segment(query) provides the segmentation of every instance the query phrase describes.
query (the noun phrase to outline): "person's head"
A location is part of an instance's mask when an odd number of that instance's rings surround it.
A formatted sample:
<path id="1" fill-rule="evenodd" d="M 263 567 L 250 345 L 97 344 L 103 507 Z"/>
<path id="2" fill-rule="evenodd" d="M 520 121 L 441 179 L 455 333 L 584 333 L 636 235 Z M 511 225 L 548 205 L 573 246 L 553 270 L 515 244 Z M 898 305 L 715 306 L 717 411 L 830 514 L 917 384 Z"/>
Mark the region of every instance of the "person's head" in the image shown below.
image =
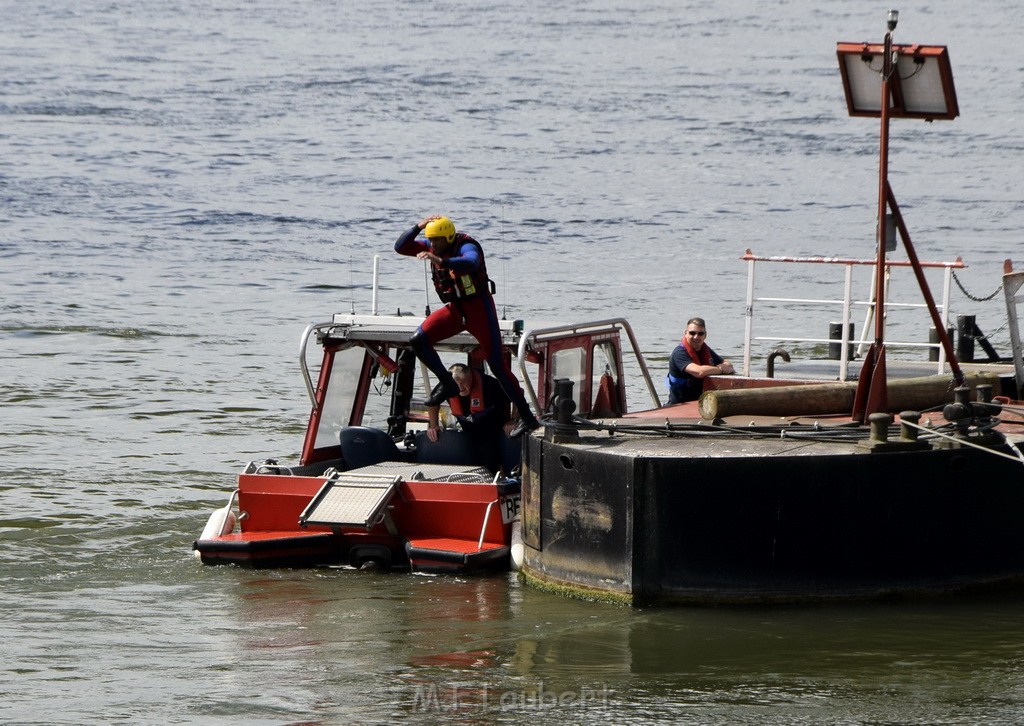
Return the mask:
<path id="1" fill-rule="evenodd" d="M 706 336 L 706 325 L 704 319 L 699 317 L 694 317 L 687 321 L 684 337 L 696 351 L 703 346 Z"/>
<path id="2" fill-rule="evenodd" d="M 449 369 L 456 383 L 459 387 L 459 395 L 464 396 L 469 395 L 472 387 L 472 371 L 466 364 L 456 363 L 449 367 Z"/>
<path id="3" fill-rule="evenodd" d="M 456 235 L 456 229 L 451 219 L 447 217 L 441 216 L 433 219 L 426 224 L 423 231 L 435 254 L 443 254 L 446 249 L 452 244 Z"/>

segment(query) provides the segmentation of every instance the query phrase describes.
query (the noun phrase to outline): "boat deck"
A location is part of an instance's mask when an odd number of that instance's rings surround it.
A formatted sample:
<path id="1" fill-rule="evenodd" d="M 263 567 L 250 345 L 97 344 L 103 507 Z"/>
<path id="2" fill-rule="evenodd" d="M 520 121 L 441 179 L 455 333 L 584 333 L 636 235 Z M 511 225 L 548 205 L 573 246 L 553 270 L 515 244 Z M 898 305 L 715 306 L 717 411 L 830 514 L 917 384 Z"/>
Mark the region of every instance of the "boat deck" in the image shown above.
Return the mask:
<path id="1" fill-rule="evenodd" d="M 717 420 L 714 425 L 702 419 L 696 400 L 629 414 L 628 417 L 594 421 L 599 426 L 594 431 L 580 430 L 578 445 L 585 446 L 592 442 L 594 446 L 622 456 L 666 456 L 711 457 L 808 456 L 824 454 L 863 453 L 868 439 L 868 428 L 856 425 L 849 414 L 806 416 L 780 416 L 734 415 Z M 1010 444 L 1024 444 L 1024 414 L 1008 410 L 996 428 Z M 940 411 L 922 413 L 919 425 L 928 428 L 938 428 L 949 424 Z M 890 429 L 889 440 L 897 444 L 899 434 Z M 672 446 L 665 446 L 665 440 L 671 426 Z M 898 414 L 894 419 L 894 427 L 901 423 Z"/>

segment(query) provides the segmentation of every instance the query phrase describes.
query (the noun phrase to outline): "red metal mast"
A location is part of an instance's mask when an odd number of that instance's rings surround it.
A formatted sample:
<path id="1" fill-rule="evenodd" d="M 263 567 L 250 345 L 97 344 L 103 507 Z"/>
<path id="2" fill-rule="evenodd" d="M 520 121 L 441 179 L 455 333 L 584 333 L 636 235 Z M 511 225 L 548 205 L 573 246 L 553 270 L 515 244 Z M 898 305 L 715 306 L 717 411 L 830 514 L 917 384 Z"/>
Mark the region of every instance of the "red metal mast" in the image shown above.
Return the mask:
<path id="1" fill-rule="evenodd" d="M 890 119 L 895 116 L 921 118 L 931 121 L 935 118 L 953 119 L 959 113 L 945 47 L 909 46 L 903 47 L 915 68 L 925 68 L 930 59 L 934 65 L 937 82 L 931 85 L 938 87 L 942 94 L 938 99 L 945 108 L 939 109 L 935 98 L 917 99 L 913 88 L 901 86 L 898 70 L 899 50 L 893 47 L 892 36 L 898 22 L 898 11 L 890 9 L 887 20 L 887 30 L 882 47 L 881 99 L 877 113 L 880 117 L 880 149 L 876 243 L 877 251 L 875 286 L 875 338 L 866 355 L 858 381 L 852 415 L 855 420 L 863 422 L 873 413 L 887 411 L 887 381 L 884 334 L 887 213 L 891 211 L 956 382 L 962 385 L 964 378 L 944 324 L 935 304 L 888 179 L 888 164 Z M 879 47 L 863 44 L 859 47 L 841 43 L 838 50 L 850 115 L 875 115 L 869 100 L 861 107 L 863 90 L 870 85 L 850 76 L 857 70 L 856 63 L 848 63 L 846 58 L 857 57 L 869 67 L 871 58 L 878 54 Z M 916 103 L 922 103 L 924 108 L 917 108 Z"/>

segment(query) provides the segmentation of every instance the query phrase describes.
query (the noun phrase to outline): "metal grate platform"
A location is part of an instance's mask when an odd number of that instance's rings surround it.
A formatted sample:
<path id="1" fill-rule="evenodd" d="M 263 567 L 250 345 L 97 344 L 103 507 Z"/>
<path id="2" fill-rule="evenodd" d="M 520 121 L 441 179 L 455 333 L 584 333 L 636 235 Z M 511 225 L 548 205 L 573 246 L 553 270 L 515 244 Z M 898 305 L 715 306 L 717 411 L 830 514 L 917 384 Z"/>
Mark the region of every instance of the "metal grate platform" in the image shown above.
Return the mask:
<path id="1" fill-rule="evenodd" d="M 393 495 L 402 479 L 397 476 L 386 477 L 369 475 L 357 476 L 349 474 L 327 481 L 299 517 L 300 525 L 320 525 L 370 528 Z"/>

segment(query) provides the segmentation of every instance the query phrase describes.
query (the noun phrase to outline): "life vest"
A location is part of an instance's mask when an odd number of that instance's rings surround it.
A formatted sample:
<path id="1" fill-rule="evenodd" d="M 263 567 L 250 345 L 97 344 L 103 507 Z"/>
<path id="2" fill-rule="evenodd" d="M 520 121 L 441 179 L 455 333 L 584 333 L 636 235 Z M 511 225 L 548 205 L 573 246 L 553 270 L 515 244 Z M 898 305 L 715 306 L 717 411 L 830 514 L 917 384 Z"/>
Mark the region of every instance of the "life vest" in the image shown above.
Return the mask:
<path id="1" fill-rule="evenodd" d="M 675 393 L 677 401 L 696 400 L 703 390 L 704 384 L 703 379 L 695 377 L 684 370 L 679 371 L 680 375 L 672 373 L 670 365 L 670 370 L 666 377 L 670 393 Z M 680 346 L 686 350 L 692 362 L 701 365 L 711 365 L 713 361 L 712 351 L 707 344 L 703 345 L 699 351 L 695 350 L 685 336 L 680 342 Z"/>
<path id="2" fill-rule="evenodd" d="M 691 361 L 700 365 L 711 365 L 712 361 L 712 355 L 711 350 L 705 343 L 699 351 L 695 350 L 685 335 L 681 341 L 681 343 L 687 351 L 691 359 Z"/>
<path id="3" fill-rule="evenodd" d="M 444 302 L 451 302 L 462 299 L 468 299 L 479 296 L 485 292 L 494 292 L 491 288 L 492 283 L 488 277 L 482 247 L 471 236 L 458 232 L 454 241 L 443 255 L 443 259 L 459 256 L 462 246 L 466 244 L 474 244 L 480 252 L 480 265 L 475 270 L 464 273 L 459 273 L 448 268 L 431 267 L 434 286 L 440 299 Z"/>
<path id="4" fill-rule="evenodd" d="M 479 372 L 471 369 L 472 377 L 472 383 L 468 397 L 469 401 L 469 411 L 465 410 L 462 396 L 457 395 L 449 399 L 449 404 L 452 414 L 458 419 L 477 420 L 489 410 L 485 405 L 483 391 L 483 379 Z"/>

